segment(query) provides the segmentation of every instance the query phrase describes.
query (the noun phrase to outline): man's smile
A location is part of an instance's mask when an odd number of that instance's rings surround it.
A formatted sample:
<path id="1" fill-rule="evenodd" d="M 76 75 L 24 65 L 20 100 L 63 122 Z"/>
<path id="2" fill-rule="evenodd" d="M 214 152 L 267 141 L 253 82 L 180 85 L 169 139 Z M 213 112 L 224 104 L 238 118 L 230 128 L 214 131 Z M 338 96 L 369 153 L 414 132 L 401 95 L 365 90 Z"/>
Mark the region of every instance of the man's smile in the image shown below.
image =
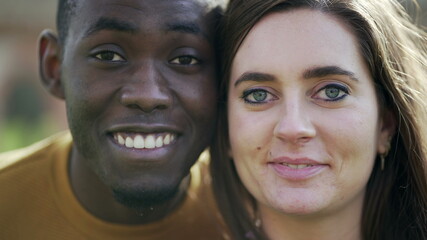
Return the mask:
<path id="1" fill-rule="evenodd" d="M 167 132 L 161 133 L 149 133 L 151 134 L 132 132 L 114 132 L 113 135 L 115 142 L 127 148 L 136 149 L 149 149 L 160 148 L 164 146 L 168 145 L 174 142 L 176 138 L 177 134 Z"/>

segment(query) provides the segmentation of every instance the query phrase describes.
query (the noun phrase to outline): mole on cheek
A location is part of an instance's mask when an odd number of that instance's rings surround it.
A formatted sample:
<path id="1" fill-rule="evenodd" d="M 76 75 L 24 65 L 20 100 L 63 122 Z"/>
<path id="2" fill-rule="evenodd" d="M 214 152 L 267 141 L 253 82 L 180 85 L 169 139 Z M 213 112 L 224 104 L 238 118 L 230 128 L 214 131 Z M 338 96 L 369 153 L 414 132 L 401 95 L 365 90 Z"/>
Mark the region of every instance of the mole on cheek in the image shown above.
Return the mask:
<path id="1" fill-rule="evenodd" d="M 257 150 L 261 150 L 261 147 L 257 147 Z"/>

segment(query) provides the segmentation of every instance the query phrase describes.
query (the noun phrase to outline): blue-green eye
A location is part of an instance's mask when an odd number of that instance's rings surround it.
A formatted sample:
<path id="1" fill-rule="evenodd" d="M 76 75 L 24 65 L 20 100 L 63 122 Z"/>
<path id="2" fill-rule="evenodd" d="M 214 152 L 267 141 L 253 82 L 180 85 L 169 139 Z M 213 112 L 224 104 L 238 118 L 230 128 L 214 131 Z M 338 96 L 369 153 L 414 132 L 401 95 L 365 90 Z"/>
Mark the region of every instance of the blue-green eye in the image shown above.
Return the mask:
<path id="1" fill-rule="evenodd" d="M 254 92 L 253 95 L 254 100 L 258 102 L 264 101 L 267 97 L 267 93 L 263 91 L 256 91 L 258 92 Z"/>
<path id="2" fill-rule="evenodd" d="M 316 93 L 316 97 L 322 99 L 326 101 L 337 101 L 342 99 L 346 97 L 349 93 L 349 89 L 345 86 L 338 84 L 329 84 L 321 89 Z"/>
<path id="3" fill-rule="evenodd" d="M 122 56 L 114 52 L 110 51 L 101 51 L 93 56 L 99 60 L 103 61 L 116 62 L 124 62 L 125 60 Z"/>
<path id="4" fill-rule="evenodd" d="M 333 99 L 338 97 L 341 91 L 340 89 L 334 88 L 325 88 L 325 95 L 330 98 Z"/>
<path id="5" fill-rule="evenodd" d="M 244 91 L 242 97 L 241 97 L 246 103 L 255 104 L 259 104 L 263 103 L 268 102 L 275 99 L 275 96 L 263 89 L 251 89 Z"/>
<path id="6" fill-rule="evenodd" d="M 199 59 L 196 58 L 192 56 L 186 55 L 184 56 L 180 56 L 175 58 L 170 61 L 170 63 L 180 65 L 196 65 L 200 63 Z"/>

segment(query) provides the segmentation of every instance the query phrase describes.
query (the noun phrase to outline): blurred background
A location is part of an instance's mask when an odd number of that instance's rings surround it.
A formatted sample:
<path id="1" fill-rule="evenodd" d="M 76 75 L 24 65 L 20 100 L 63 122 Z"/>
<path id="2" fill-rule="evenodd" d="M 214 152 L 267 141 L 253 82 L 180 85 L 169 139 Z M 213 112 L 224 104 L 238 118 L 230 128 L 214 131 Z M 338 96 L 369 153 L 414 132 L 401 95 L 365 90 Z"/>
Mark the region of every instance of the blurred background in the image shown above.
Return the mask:
<path id="1" fill-rule="evenodd" d="M 42 87 L 38 73 L 37 44 L 39 33 L 46 28 L 55 29 L 55 16 L 57 0 L 0 0 L 0 152 L 22 147 L 44 138 L 54 133 L 67 129 L 64 103 L 48 94 Z M 417 0 L 422 10 L 418 17 L 420 25 L 427 26 L 427 0 Z M 404 6 L 408 7 L 410 12 L 414 14 L 414 7 L 407 3 L 412 0 L 401 0 Z"/>
<path id="2" fill-rule="evenodd" d="M 39 33 L 45 28 L 55 29 L 55 16 L 57 0 L 0 0 L 0 152 L 28 145 L 54 133 L 66 129 L 65 111 L 63 102 L 49 95 L 42 87 L 38 73 L 37 44 Z"/>

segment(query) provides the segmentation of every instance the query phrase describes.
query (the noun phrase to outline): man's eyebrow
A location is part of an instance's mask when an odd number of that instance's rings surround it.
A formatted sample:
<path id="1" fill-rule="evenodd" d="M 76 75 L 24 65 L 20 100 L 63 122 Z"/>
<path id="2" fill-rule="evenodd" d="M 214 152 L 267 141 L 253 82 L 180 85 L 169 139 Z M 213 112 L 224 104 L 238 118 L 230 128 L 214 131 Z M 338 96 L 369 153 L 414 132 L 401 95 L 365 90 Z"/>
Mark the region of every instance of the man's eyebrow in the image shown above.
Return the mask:
<path id="1" fill-rule="evenodd" d="M 201 31 L 200 27 L 197 24 L 189 22 L 179 22 L 177 23 L 171 23 L 167 24 L 166 30 L 169 31 L 175 31 L 185 33 L 195 34 L 199 34 Z"/>
<path id="2" fill-rule="evenodd" d="M 129 33 L 133 34 L 133 33 L 137 32 L 138 28 L 134 23 L 128 22 L 112 18 L 103 17 L 99 19 L 97 19 L 99 20 L 87 29 L 89 30 L 86 31 L 84 36 L 87 37 L 97 32 L 104 30 L 110 30 Z"/>
<path id="3" fill-rule="evenodd" d="M 241 83 L 247 81 L 263 82 L 270 81 L 275 81 L 276 79 L 273 75 L 264 73 L 254 72 L 246 72 L 239 77 L 234 84 L 235 87 Z"/>
<path id="4" fill-rule="evenodd" d="M 325 66 L 323 67 L 316 67 L 306 70 L 303 74 L 304 79 L 317 78 L 319 78 L 331 75 L 342 75 L 347 76 L 351 79 L 357 81 L 359 81 L 358 80 L 353 72 L 349 71 L 337 66 Z"/>
<path id="5" fill-rule="evenodd" d="M 210 39 L 207 33 L 206 33 L 201 29 L 199 25 L 193 22 L 178 22 L 176 23 L 172 23 L 166 24 L 166 29 L 164 29 L 168 32 L 174 32 L 191 34 L 203 36 L 205 38 L 209 40 Z"/>

